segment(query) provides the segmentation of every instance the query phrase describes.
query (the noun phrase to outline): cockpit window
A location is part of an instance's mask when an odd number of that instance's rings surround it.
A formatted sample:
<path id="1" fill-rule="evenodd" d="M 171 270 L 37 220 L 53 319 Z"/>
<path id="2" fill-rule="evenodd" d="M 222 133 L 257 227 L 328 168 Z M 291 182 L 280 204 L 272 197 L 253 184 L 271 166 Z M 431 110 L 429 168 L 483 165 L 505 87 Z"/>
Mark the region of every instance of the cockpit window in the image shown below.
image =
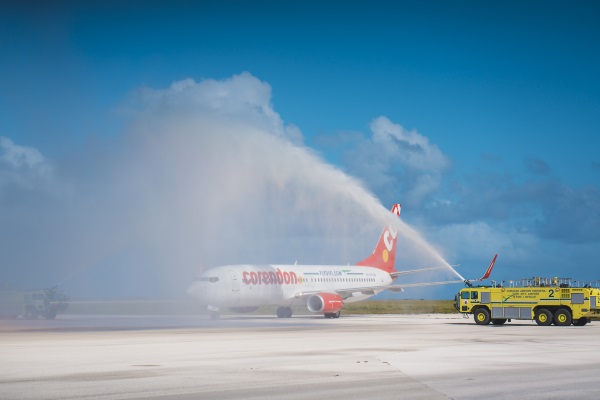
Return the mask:
<path id="1" fill-rule="evenodd" d="M 198 278 L 198 281 L 201 281 L 214 283 L 219 281 L 219 278 L 217 277 L 202 277 Z"/>

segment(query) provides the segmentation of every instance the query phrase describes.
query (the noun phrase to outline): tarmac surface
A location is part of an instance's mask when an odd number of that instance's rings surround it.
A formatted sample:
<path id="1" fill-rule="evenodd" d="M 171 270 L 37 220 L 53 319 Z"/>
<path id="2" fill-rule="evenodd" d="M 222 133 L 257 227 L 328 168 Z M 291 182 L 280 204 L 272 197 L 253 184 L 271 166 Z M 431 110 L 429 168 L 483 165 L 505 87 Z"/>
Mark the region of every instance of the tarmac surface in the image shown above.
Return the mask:
<path id="1" fill-rule="evenodd" d="M 351 399 L 501 399 L 510 398 L 529 399 L 598 398 L 600 394 L 600 345 L 599 341 L 600 323 L 596 322 L 582 327 L 542 327 L 528 321 L 517 321 L 501 326 L 479 326 L 459 315 L 378 315 L 364 316 L 344 315 L 338 319 L 309 316 L 296 316 L 290 319 L 262 316 L 224 317 L 218 322 L 199 316 L 92 316 L 60 316 L 54 321 L 0 321 L 0 399 L 140 399 L 308 399 L 312 398 Z"/>

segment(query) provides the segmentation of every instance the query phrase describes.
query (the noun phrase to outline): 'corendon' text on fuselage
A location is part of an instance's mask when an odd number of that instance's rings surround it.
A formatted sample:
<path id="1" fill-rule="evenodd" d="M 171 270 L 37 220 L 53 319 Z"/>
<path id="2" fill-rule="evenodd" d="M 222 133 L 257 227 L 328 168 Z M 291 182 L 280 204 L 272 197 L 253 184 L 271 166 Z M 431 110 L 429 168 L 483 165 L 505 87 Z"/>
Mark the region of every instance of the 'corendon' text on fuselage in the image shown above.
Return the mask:
<path id="1" fill-rule="evenodd" d="M 242 275 L 243 277 L 242 281 L 248 285 L 258 285 L 263 284 L 267 285 L 272 284 L 276 285 L 289 284 L 298 284 L 298 279 L 296 273 L 292 271 L 290 272 L 285 271 L 283 272 L 278 269 L 277 268 L 276 272 L 268 271 L 244 271 Z"/>

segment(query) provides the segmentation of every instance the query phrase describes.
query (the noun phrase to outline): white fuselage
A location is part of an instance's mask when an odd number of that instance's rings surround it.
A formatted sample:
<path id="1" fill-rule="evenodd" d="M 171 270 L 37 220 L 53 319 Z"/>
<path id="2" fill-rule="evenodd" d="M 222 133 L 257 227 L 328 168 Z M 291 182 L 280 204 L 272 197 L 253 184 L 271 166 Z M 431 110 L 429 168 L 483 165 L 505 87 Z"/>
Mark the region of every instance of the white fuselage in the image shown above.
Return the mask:
<path id="1" fill-rule="evenodd" d="M 190 287 L 190 292 L 199 299 L 202 304 L 218 307 L 256 307 L 266 305 L 289 306 L 300 299 L 305 293 L 335 293 L 339 290 L 345 290 L 351 288 L 361 288 L 344 296 L 344 302 L 352 302 L 366 299 L 382 291 L 381 288 L 370 290 L 369 287 L 379 287 L 392 284 L 393 279 L 389 274 L 381 269 L 361 266 L 315 265 L 234 265 L 218 267 L 207 271 Z"/>

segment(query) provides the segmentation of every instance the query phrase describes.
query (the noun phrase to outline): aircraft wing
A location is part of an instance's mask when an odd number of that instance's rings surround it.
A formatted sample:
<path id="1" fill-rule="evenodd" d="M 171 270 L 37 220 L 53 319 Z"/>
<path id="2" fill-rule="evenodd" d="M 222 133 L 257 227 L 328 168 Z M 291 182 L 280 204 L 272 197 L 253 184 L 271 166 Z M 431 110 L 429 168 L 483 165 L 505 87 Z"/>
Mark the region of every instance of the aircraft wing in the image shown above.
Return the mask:
<path id="1" fill-rule="evenodd" d="M 440 266 L 436 267 L 432 267 L 409 270 L 397 271 L 390 272 L 390 276 L 395 277 L 402 275 L 416 273 L 427 271 L 442 269 L 446 269 L 448 267 L 443 266 Z"/>
<path id="2" fill-rule="evenodd" d="M 489 277 L 495 264 L 498 254 L 496 254 L 493 258 L 487 269 L 485 273 L 481 278 L 468 280 L 454 280 L 431 282 L 412 283 L 393 285 L 403 288 L 415 287 L 430 286 L 447 284 L 460 283 L 464 283 L 471 287 L 471 282 L 477 282 L 485 280 Z M 407 271 L 409 272 L 418 272 L 424 270 L 423 269 L 419 270 Z M 428 268 L 431 269 L 438 269 L 438 267 Z"/>
<path id="3" fill-rule="evenodd" d="M 348 288 L 325 291 L 321 290 L 297 292 L 294 296 L 294 298 L 298 299 L 321 293 L 336 293 L 344 300 L 353 296 L 354 293 L 358 293 L 368 295 L 373 295 L 379 291 L 388 290 L 392 292 L 403 292 L 405 288 L 449 284 L 465 282 L 461 280 L 451 280 L 449 281 L 428 282 L 403 284 L 385 285 Z"/>
<path id="4" fill-rule="evenodd" d="M 359 287 L 355 288 L 339 289 L 335 291 L 338 295 L 344 299 L 352 296 L 353 293 L 372 294 L 377 291 L 388 290 L 394 292 L 404 292 L 403 288 L 398 285 L 379 285 L 381 286 Z"/>
<path id="5" fill-rule="evenodd" d="M 412 283 L 395 285 L 392 286 L 397 286 L 401 288 L 409 288 L 416 287 L 431 286 L 449 284 L 460 283 L 464 283 L 464 281 L 462 280 L 451 280 L 447 281 L 427 282 L 416 283 Z"/>
<path id="6" fill-rule="evenodd" d="M 299 292 L 294 295 L 295 298 L 301 298 L 325 292 L 334 293 L 338 294 L 344 300 L 350 297 L 352 297 L 353 293 L 358 293 L 370 295 L 375 294 L 375 292 L 385 290 L 389 290 L 393 292 L 402 292 L 403 288 L 398 285 L 380 285 L 378 286 L 358 287 L 339 289 L 327 291 L 320 291 L 316 290 L 312 291 L 307 291 Z"/>
<path id="7" fill-rule="evenodd" d="M 344 300 L 350 297 L 352 297 L 353 293 L 360 293 L 369 295 L 373 294 L 377 291 L 388 290 L 392 292 L 403 292 L 404 288 L 408 288 L 440 285 L 460 283 L 465 283 L 469 286 L 471 281 L 481 281 L 487 279 L 490 275 L 498 255 L 496 254 L 482 278 L 470 280 L 454 280 L 427 282 L 401 284 L 385 285 L 338 289 L 329 291 L 331 293 L 336 293 Z M 427 268 L 403 271 L 397 271 L 390 274 L 393 277 L 400 275 L 432 270 L 441 269 L 447 267 L 431 267 Z M 309 291 L 299 292 L 294 295 L 294 298 L 301 298 L 310 296 L 314 294 L 322 293 L 327 291 L 316 291 Z"/>

